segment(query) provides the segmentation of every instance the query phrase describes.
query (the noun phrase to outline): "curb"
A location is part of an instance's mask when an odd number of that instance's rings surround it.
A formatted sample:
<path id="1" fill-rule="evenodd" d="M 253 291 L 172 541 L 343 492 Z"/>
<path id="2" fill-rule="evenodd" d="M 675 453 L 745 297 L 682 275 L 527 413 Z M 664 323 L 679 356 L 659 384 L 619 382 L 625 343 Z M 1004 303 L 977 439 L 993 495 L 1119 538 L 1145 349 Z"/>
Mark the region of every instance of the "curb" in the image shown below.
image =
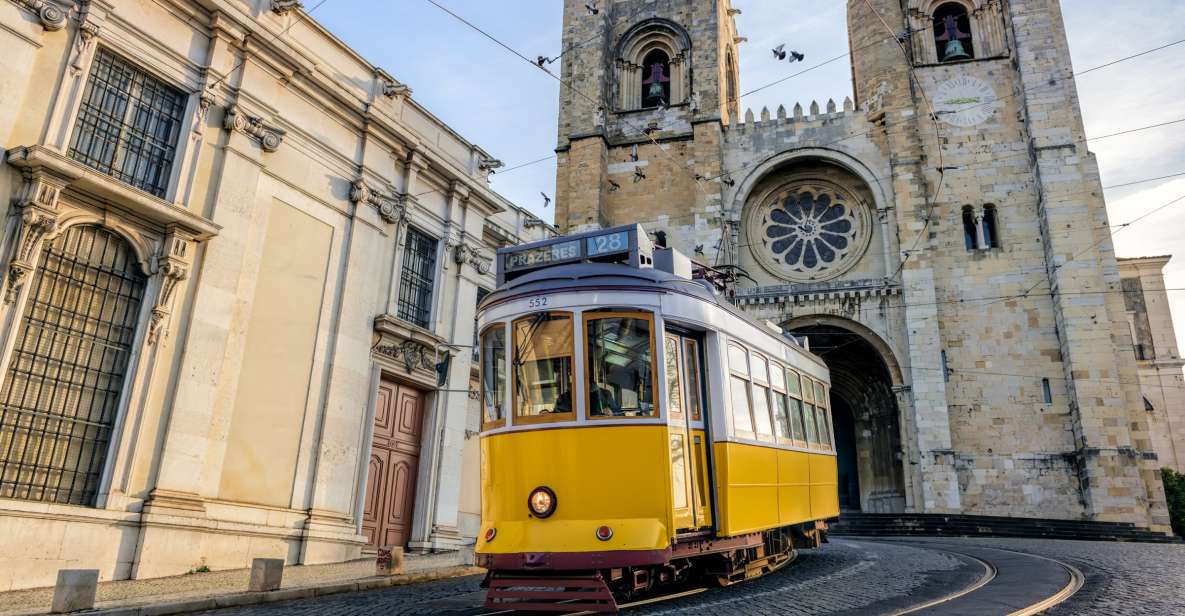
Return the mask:
<path id="1" fill-rule="evenodd" d="M 134 606 L 102 608 L 78 613 L 87 616 L 161 616 L 252 605 L 274 603 L 362 591 L 367 591 L 444 579 L 484 573 L 484 569 L 471 566 L 457 566 L 440 569 L 390 576 L 376 576 L 349 582 L 338 582 L 289 588 L 260 592 L 241 592 L 205 598 L 195 598 Z"/>

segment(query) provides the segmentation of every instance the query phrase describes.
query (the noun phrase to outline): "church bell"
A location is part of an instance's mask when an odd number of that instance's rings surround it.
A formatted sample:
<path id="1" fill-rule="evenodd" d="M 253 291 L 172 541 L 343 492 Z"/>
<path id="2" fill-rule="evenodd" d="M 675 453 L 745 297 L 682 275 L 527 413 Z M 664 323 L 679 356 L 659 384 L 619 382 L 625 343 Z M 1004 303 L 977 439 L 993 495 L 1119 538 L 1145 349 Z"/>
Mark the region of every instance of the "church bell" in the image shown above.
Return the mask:
<path id="1" fill-rule="evenodd" d="M 966 51 L 961 41 L 957 39 L 954 39 L 947 42 L 942 62 L 957 60 L 970 59 L 971 57 Z"/>

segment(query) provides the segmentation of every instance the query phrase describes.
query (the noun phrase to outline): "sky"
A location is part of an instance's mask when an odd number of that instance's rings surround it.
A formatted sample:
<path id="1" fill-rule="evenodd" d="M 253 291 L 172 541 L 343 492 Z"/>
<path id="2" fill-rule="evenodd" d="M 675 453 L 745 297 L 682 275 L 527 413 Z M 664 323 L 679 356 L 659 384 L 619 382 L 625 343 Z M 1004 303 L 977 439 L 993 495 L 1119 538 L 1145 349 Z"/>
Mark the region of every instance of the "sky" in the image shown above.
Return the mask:
<path id="1" fill-rule="evenodd" d="M 415 99 L 466 138 L 512 167 L 554 155 L 559 83 L 424 0 L 322 0 L 304 0 L 313 17 L 368 59 L 411 87 Z M 750 40 L 741 46 L 741 92 L 747 92 L 844 53 L 848 49 L 844 0 L 733 0 L 740 34 Z M 1182 44 L 1079 77 L 1078 85 L 1088 138 L 1185 118 L 1185 48 Z M 1062 0 L 1074 71 L 1081 71 L 1185 37 L 1185 3 L 1180 0 Z M 557 55 L 561 49 L 562 7 L 561 0 L 436 0 L 529 58 Z M 1105 186 L 1185 172 L 1185 122 L 1092 142 Z M 1185 288 L 1185 204 L 1185 199 L 1113 235 L 1118 256 L 1179 254 L 1166 269 L 1166 287 Z M 742 107 L 792 108 L 795 102 L 837 100 L 852 95 L 849 62 L 840 60 L 744 97 Z M 1125 224 L 1185 194 L 1185 176 L 1105 191 L 1111 224 Z M 555 161 L 548 160 L 494 176 L 493 189 L 549 221 L 554 217 L 539 193 L 554 195 Z M 1185 291 L 1169 291 L 1180 348 L 1185 351 Z M 780 43 L 806 54 L 806 61 L 794 67 L 773 61 L 768 50 Z"/>

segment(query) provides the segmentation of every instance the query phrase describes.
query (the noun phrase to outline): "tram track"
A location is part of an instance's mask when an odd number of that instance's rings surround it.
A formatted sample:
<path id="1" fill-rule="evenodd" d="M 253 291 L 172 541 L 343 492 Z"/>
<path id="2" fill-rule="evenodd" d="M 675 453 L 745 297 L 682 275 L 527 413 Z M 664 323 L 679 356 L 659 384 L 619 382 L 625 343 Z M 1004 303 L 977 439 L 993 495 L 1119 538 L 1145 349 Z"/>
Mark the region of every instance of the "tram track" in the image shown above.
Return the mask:
<path id="1" fill-rule="evenodd" d="M 1028 616 L 1039 614 L 1069 600 L 1083 587 L 1085 578 L 1075 566 L 1056 559 L 1014 550 L 950 542 L 860 538 L 849 541 L 854 545 L 873 543 L 900 545 L 946 554 L 981 568 L 982 572 L 973 582 L 954 591 L 913 604 L 901 605 L 901 596 L 863 607 L 858 613 L 892 616 Z M 723 588 L 711 586 L 695 587 L 621 604 L 618 608 L 624 612 L 659 604 L 672 603 L 706 593 L 744 592 L 745 583 Z M 662 614 L 683 612 L 691 613 L 720 608 L 766 596 L 795 592 L 793 588 L 777 588 L 759 592 L 720 598 L 683 607 L 676 603 L 657 613 Z M 504 616 L 523 613 L 508 609 L 478 612 L 475 616 Z M 556 612 L 565 616 L 585 616 L 593 611 Z M 843 570 L 847 571 L 871 563 L 860 563 Z M 779 570 L 792 563 L 792 559 L 782 565 Z"/>

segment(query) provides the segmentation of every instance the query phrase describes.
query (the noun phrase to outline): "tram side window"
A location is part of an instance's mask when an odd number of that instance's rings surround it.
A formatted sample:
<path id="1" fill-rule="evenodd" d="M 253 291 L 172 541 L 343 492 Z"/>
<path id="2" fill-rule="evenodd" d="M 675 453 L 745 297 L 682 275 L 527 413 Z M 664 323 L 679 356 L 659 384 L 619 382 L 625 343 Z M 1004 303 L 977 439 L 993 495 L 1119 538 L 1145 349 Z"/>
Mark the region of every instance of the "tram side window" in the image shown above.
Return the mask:
<path id="1" fill-rule="evenodd" d="M 792 440 L 792 430 L 786 391 L 786 382 L 784 369 L 776 364 L 771 363 L 770 370 L 770 380 L 774 391 L 772 392 L 773 400 L 774 422 L 775 434 L 778 441 L 783 444 L 789 444 Z"/>
<path id="2" fill-rule="evenodd" d="M 754 438 L 753 422 L 750 413 L 749 375 L 748 356 L 747 351 L 742 347 L 731 345 L 728 347 L 729 367 L 731 373 L 730 382 L 731 398 L 731 411 L 734 431 L 737 437 Z"/>
<path id="3" fill-rule="evenodd" d="M 768 380 L 768 363 L 766 359 L 758 355 L 753 355 L 751 364 L 753 416 L 755 431 L 760 440 L 774 441 L 770 410 L 770 393 Z"/>
<path id="4" fill-rule="evenodd" d="M 480 341 L 481 355 L 482 395 L 485 423 L 490 427 L 503 424 L 504 419 L 504 407 L 506 395 L 506 377 L 505 370 L 506 348 L 506 330 L 504 325 L 497 325 L 487 329 L 482 335 Z"/>
<path id="5" fill-rule="evenodd" d="M 594 313 L 586 315 L 588 362 L 588 413 L 590 417 L 656 417 L 654 375 L 655 371 L 652 317 L 648 314 Z"/>
<path id="6" fill-rule="evenodd" d="M 540 313 L 515 321 L 513 328 L 514 351 L 513 370 L 515 393 L 515 416 L 543 421 L 570 418 L 573 412 L 573 332 L 572 315 L 564 313 Z"/>
<path id="7" fill-rule="evenodd" d="M 806 446 L 806 436 L 803 409 L 801 383 L 799 375 L 793 371 L 787 370 L 786 375 L 786 382 L 789 400 L 792 436 L 797 446 Z"/>
<path id="8" fill-rule="evenodd" d="M 807 441 L 812 445 L 818 445 L 819 443 L 815 412 L 815 408 L 813 404 L 813 383 L 806 376 L 802 376 L 802 386 L 804 414 Z"/>
<path id="9" fill-rule="evenodd" d="M 828 449 L 832 446 L 830 424 L 828 416 L 828 398 L 826 394 L 825 386 L 821 383 L 816 382 L 814 386 L 816 406 L 816 419 L 819 435 L 819 443 Z"/>

